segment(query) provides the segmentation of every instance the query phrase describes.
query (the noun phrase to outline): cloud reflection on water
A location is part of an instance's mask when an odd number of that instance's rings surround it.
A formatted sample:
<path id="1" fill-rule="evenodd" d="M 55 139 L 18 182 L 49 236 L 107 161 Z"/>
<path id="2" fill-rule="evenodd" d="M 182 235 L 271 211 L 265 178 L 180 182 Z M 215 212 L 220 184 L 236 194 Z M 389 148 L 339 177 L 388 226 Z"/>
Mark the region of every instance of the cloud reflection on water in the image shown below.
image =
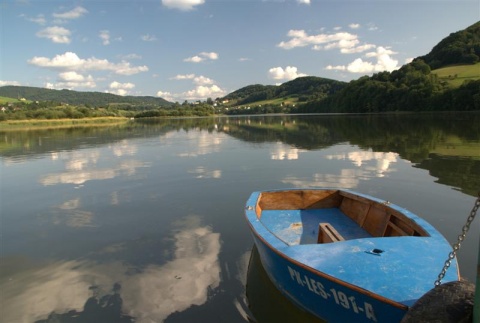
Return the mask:
<path id="1" fill-rule="evenodd" d="M 196 178 L 200 179 L 204 179 L 211 178 L 217 179 L 221 178 L 222 174 L 222 171 L 218 169 L 214 170 L 209 170 L 202 166 L 201 166 L 189 171 L 189 173 L 196 174 Z"/>
<path id="2" fill-rule="evenodd" d="M 53 224 L 56 225 L 64 224 L 70 227 L 94 227 L 93 220 L 94 215 L 93 212 L 82 210 L 80 209 L 81 205 L 81 198 L 76 198 L 67 201 L 55 207 L 51 215 Z"/>
<path id="3" fill-rule="evenodd" d="M 351 189 L 357 187 L 359 183 L 359 177 L 363 172 L 350 169 L 344 169 L 338 174 L 323 174 L 319 173 L 313 174 L 313 178 L 305 179 L 294 177 L 289 176 L 282 180 L 282 182 L 291 185 L 295 187 L 323 187 L 340 188 Z"/>
<path id="4" fill-rule="evenodd" d="M 277 147 L 273 148 L 270 152 L 270 156 L 271 160 L 296 160 L 299 158 L 299 154 L 301 151 L 299 149 L 283 145 L 282 143 L 277 143 Z"/>
<path id="5" fill-rule="evenodd" d="M 104 293 L 117 282 L 121 285 L 123 304 L 123 312 L 134 317 L 136 322 L 161 322 L 174 312 L 180 312 L 194 305 L 201 305 L 208 301 L 209 291 L 218 287 L 220 282 L 220 267 L 218 259 L 221 247 L 220 234 L 213 232 L 210 226 L 202 226 L 199 216 L 189 216 L 178 223 L 179 228 L 173 233 L 174 247 L 172 258 L 161 265 L 152 264 L 142 268 L 135 268 L 130 264 L 116 262 L 98 263 L 86 260 L 58 261 L 40 268 L 27 269 L 1 278 L 0 283 L 1 294 L 0 300 L 3 305 L 3 323 L 30 323 L 40 319 L 45 319 L 51 312 L 66 313 L 72 310 L 80 312 L 91 295 L 92 286 L 100 286 Z M 120 247 L 109 248 L 109 253 L 121 252 L 128 247 L 124 244 Z"/>
<path id="6" fill-rule="evenodd" d="M 391 153 L 353 150 L 339 153 L 325 155 L 324 158 L 328 160 L 344 160 L 351 161 L 356 168 L 345 168 L 341 169 L 339 174 L 317 173 L 308 178 L 304 178 L 289 176 L 283 179 L 282 182 L 297 187 L 317 187 L 321 186 L 326 187 L 350 189 L 356 188 L 359 184 L 361 180 L 369 180 L 372 178 L 380 178 L 391 172 L 396 170 L 390 166 L 397 162 L 399 157 L 397 153 Z M 355 149 L 353 146 L 348 149 Z M 345 147 L 339 147 L 341 150 Z"/>
<path id="7" fill-rule="evenodd" d="M 352 161 L 354 165 L 360 168 L 362 167 L 366 172 L 375 174 L 376 177 L 383 177 L 388 172 L 393 170 L 389 167 L 393 163 L 397 162 L 399 156 L 397 153 L 389 152 L 358 151 L 357 151 L 353 151 L 351 152 L 334 155 L 327 155 L 325 158 L 335 160 L 348 160 Z M 374 163 L 372 166 L 371 163 L 372 160 Z"/>
<path id="8" fill-rule="evenodd" d="M 77 184 L 75 185 L 83 184 L 88 181 L 97 180 L 113 179 L 114 178 L 122 175 L 131 176 L 135 174 L 138 168 L 149 167 L 149 164 L 136 160 L 127 160 L 123 161 L 116 166 L 111 168 L 95 169 L 90 169 L 82 170 L 86 167 L 82 166 L 76 169 L 68 168 L 68 166 L 76 163 L 76 165 L 85 165 L 75 160 L 67 162 L 67 172 L 48 174 L 40 178 L 39 181 L 44 186 L 60 184 Z"/>
<path id="9" fill-rule="evenodd" d="M 196 157 L 213 153 L 221 151 L 221 147 L 223 142 L 227 138 L 225 134 L 214 132 L 215 133 L 197 132 L 190 132 L 186 134 L 182 134 L 182 139 L 186 139 L 192 142 L 192 145 L 187 145 L 184 147 L 189 148 L 188 151 L 183 151 L 176 154 L 180 157 Z"/>

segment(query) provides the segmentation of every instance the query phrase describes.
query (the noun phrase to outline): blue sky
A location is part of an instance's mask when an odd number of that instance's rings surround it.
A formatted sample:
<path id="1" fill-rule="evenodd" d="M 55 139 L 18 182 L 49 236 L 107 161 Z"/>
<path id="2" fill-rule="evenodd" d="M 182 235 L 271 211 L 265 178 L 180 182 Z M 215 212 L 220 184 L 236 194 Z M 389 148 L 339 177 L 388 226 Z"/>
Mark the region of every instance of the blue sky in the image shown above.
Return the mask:
<path id="1" fill-rule="evenodd" d="M 0 85 L 17 85 L 86 91 L 108 92 L 123 95 L 138 95 L 159 96 L 171 101 L 216 99 L 250 84 L 280 84 L 300 76 L 308 75 L 347 81 L 380 71 L 397 69 L 414 58 L 428 53 L 441 39 L 480 20 L 480 0 L 474 0 L 266 0 L 112 0 L 92 1 L 86 0 L 68 1 L 2 0 L 0 4 Z"/>

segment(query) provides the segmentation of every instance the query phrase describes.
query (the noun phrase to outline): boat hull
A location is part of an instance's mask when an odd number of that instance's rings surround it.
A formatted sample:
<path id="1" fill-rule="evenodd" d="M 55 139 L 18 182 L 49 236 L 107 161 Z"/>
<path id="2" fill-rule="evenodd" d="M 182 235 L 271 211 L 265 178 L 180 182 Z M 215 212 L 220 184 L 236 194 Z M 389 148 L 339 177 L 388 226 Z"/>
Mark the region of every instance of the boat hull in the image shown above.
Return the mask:
<path id="1" fill-rule="evenodd" d="M 355 192 L 334 190 L 296 190 L 253 192 L 246 204 L 246 216 L 265 271 L 278 290 L 299 307 L 321 319 L 331 322 L 399 322 L 414 303 L 433 287 L 433 283 L 451 247 L 441 234 L 425 221 L 408 211 L 388 202 Z M 460 280 L 455 259 L 443 282 Z M 338 229 L 332 229 L 333 237 L 325 241 L 321 238 L 323 225 Z M 363 212 L 363 218 L 357 216 Z"/>
<path id="2" fill-rule="evenodd" d="M 260 255 L 260 259 L 264 268 L 270 279 L 279 291 L 299 307 L 328 322 L 399 322 L 406 313 L 409 307 L 396 304 L 388 303 L 367 292 L 362 293 L 334 279 L 288 259 L 274 250 L 260 238 L 254 235 L 254 240 Z"/>

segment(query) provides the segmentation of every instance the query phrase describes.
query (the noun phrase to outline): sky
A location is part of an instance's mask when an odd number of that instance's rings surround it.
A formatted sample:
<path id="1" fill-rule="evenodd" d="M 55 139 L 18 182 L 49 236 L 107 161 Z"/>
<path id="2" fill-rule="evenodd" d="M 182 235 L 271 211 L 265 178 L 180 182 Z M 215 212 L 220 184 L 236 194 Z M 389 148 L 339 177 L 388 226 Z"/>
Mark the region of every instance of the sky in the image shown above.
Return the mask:
<path id="1" fill-rule="evenodd" d="M 480 20 L 480 0 L 100 0 L 55 1 L 51 0 L 0 0 L 0 86 L 15 85 L 82 91 L 108 92 L 120 95 L 157 96 L 173 102 L 215 99 L 251 84 L 278 85 L 301 76 L 314 76 L 343 81 L 348 81 L 383 71 L 394 71 L 414 58 L 426 54 L 440 41 L 451 33 L 465 28 Z"/>

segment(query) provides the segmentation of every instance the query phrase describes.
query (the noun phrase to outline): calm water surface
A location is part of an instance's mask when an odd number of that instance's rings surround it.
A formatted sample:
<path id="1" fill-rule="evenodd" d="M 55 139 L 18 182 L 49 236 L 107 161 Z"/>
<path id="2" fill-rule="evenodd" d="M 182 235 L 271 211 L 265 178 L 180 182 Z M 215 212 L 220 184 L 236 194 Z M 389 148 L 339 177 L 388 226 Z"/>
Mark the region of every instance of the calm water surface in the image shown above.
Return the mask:
<path id="1" fill-rule="evenodd" d="M 133 122 L 123 126 L 15 132 L 0 132 L 1 222 L 0 301 L 2 305 L 2 322 L 230 322 L 296 320 L 309 321 L 314 319 L 292 307 L 272 287 L 252 253 L 253 242 L 244 217 L 244 203 L 252 191 L 296 187 L 324 187 L 347 188 L 388 200 L 406 208 L 429 221 L 453 243 L 460 231 L 480 189 L 480 114 L 449 114 L 434 117 L 429 115 L 373 116 L 283 116 L 166 120 L 145 123 Z M 474 282 L 479 242 L 479 222 L 477 218 L 458 254 L 462 276 Z"/>

